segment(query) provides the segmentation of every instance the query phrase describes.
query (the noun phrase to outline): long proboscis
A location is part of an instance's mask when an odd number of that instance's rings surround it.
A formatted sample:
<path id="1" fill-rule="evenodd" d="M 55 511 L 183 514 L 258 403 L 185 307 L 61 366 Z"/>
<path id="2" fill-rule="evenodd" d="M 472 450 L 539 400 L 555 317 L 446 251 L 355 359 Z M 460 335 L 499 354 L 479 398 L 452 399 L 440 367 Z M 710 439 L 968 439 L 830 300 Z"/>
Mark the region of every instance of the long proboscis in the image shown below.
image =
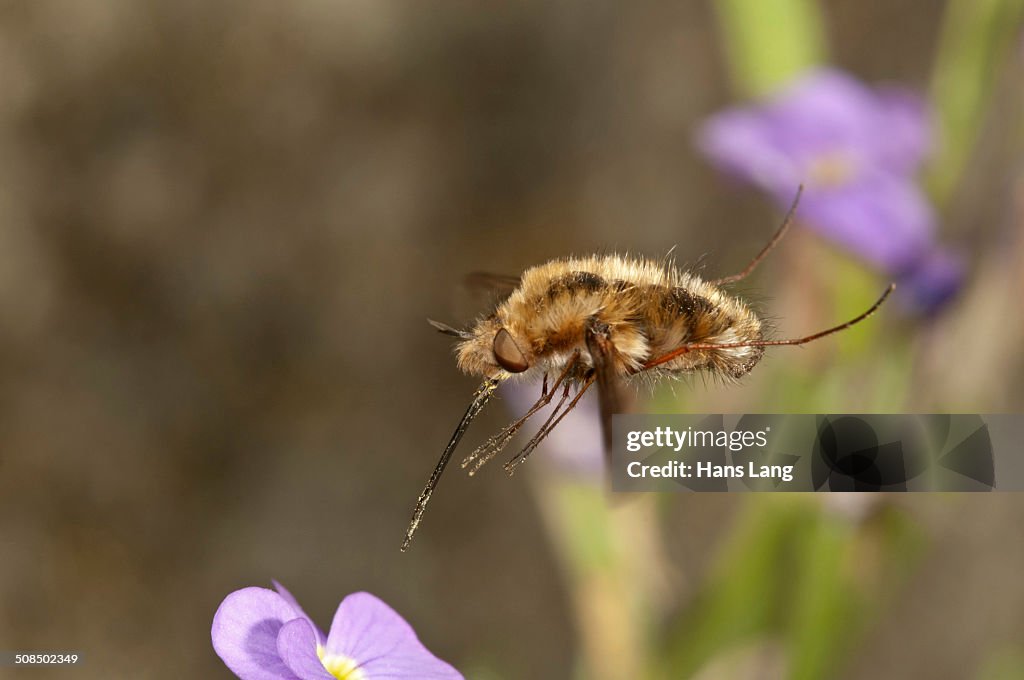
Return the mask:
<path id="1" fill-rule="evenodd" d="M 459 423 L 418 499 L 401 548 L 402 553 L 406 551 L 411 543 L 414 534 L 422 520 L 425 509 L 436 487 L 456 448 L 472 421 L 476 418 L 495 391 L 500 381 L 496 379 L 486 379 L 474 393 L 473 400 Z"/>

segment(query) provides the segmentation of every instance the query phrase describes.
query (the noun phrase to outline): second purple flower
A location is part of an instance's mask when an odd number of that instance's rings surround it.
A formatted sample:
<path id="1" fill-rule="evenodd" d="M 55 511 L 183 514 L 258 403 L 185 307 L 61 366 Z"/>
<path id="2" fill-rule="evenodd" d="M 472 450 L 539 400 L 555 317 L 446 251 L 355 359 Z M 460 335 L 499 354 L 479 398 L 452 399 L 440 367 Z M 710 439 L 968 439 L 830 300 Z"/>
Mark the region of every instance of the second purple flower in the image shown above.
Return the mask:
<path id="1" fill-rule="evenodd" d="M 931 124 L 924 100 L 908 90 L 891 87 L 869 88 L 846 74 L 833 69 L 821 69 L 801 77 L 770 100 L 752 107 L 728 109 L 711 117 L 699 132 L 699 147 L 720 169 L 769 193 L 781 207 L 789 207 L 798 185 L 806 185 L 798 219 L 842 247 L 899 282 L 904 299 L 918 310 L 930 313 L 956 293 L 962 278 L 962 265 L 957 257 L 936 244 L 936 213 L 915 178 L 932 146 Z"/>

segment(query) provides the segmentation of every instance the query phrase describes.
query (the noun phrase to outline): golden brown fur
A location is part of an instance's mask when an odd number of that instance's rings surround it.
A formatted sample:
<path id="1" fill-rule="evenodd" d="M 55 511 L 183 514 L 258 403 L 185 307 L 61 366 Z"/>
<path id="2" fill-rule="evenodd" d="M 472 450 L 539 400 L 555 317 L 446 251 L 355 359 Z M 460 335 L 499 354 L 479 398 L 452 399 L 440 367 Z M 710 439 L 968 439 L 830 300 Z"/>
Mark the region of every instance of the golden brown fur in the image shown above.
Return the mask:
<path id="1" fill-rule="evenodd" d="M 709 283 L 668 263 L 614 255 L 556 260 L 527 270 L 519 279 L 483 273 L 472 275 L 467 281 L 510 292 L 491 314 L 478 320 L 468 332 L 431 320 L 437 331 L 460 338 L 457 352 L 460 369 L 483 378 L 417 502 L 402 548 L 407 549 L 439 480 L 465 432 L 504 379 L 544 377 L 545 389 L 531 409 L 474 450 L 462 463 L 472 474 L 500 452 L 530 418 L 554 401 L 550 414 L 524 447 L 504 468 L 511 474 L 578 403 L 589 388 L 596 383 L 606 453 L 611 451 L 613 414 L 622 411 L 618 382 L 631 376 L 657 377 L 702 371 L 733 380 L 747 374 L 760 359 L 766 346 L 802 345 L 853 326 L 873 314 L 894 290 L 892 283 L 869 309 L 845 323 L 796 339 L 764 340 L 764 325 L 744 303 L 717 287 L 745 279 L 784 235 L 793 218 L 800 193 L 775 236 L 741 272 Z M 572 385 L 579 387 L 570 401 Z"/>
<path id="2" fill-rule="evenodd" d="M 673 265 L 644 259 L 611 255 L 555 260 L 529 269 L 522 274 L 519 286 L 490 315 L 478 321 L 457 348 L 459 368 L 469 374 L 502 380 L 517 375 L 528 379 L 559 373 L 576 350 L 587 367 L 592 365 L 585 341 L 585 328 L 595 320 L 607 324 L 615 353 L 615 370 L 621 378 L 643 371 L 646 364 L 688 343 L 715 344 L 762 341 L 763 324 L 744 303 L 694 275 L 677 270 Z M 693 350 L 649 371 L 675 374 L 700 370 L 736 379 L 749 372 L 763 354 L 763 348 L 749 346 Z M 495 335 L 504 327 L 527 360 L 530 369 L 516 375 L 503 369 L 496 360 L 493 347 Z"/>

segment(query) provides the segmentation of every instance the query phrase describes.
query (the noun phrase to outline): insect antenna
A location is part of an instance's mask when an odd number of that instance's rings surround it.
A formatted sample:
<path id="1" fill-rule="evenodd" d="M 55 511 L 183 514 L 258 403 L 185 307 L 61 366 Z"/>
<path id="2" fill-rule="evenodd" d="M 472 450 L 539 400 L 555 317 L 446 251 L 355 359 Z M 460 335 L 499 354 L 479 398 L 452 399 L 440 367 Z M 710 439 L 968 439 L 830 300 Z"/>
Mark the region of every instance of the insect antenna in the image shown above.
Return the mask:
<path id="1" fill-rule="evenodd" d="M 521 417 L 501 430 L 476 449 L 462 461 L 461 465 L 463 469 L 475 461 L 468 474 L 472 476 L 485 464 L 501 451 L 530 417 L 550 403 L 556 390 L 568 377 L 580 355 L 580 351 L 576 350 L 567 363 L 554 384 L 548 390 L 546 373 L 544 377 L 544 387 L 541 396 L 527 412 Z"/>
<path id="2" fill-rule="evenodd" d="M 473 400 L 455 430 L 449 442 L 418 499 L 401 548 L 402 553 L 407 550 L 415 532 L 421 522 L 427 504 L 456 447 L 460 441 L 471 423 L 477 416 L 491 397 L 500 383 L 498 379 L 489 378 L 483 382 L 474 394 Z"/>
<path id="3" fill-rule="evenodd" d="M 800 184 L 793 202 L 778 230 L 769 242 L 748 265 L 741 273 L 709 281 L 712 285 L 722 285 L 736 282 L 746 278 L 781 240 L 791 225 L 803 191 L 804 186 Z"/>
<path id="4" fill-rule="evenodd" d="M 472 334 L 466 331 L 453 328 L 443 323 L 431 319 L 427 319 L 428 323 L 437 330 L 443 334 L 462 339 L 464 340 L 472 338 Z"/>
<path id="5" fill-rule="evenodd" d="M 726 343 L 693 343 L 684 345 L 662 356 L 651 360 L 644 364 L 640 370 L 646 370 L 671 361 L 678 357 L 691 351 L 749 347 L 784 346 L 801 345 L 846 329 L 864 320 L 875 313 L 895 288 L 895 284 L 891 283 L 877 301 L 867 310 L 853 319 L 841 324 L 802 338 L 779 340 L 766 340 Z"/>
<path id="6" fill-rule="evenodd" d="M 574 409 L 584 394 L 595 382 L 595 374 L 591 371 L 586 377 L 577 394 L 559 414 L 559 410 L 565 402 L 566 395 L 562 397 L 546 421 L 525 446 L 512 460 L 505 464 L 504 468 L 509 475 L 514 474 L 516 468 L 523 463 L 526 459 L 570 411 Z"/>

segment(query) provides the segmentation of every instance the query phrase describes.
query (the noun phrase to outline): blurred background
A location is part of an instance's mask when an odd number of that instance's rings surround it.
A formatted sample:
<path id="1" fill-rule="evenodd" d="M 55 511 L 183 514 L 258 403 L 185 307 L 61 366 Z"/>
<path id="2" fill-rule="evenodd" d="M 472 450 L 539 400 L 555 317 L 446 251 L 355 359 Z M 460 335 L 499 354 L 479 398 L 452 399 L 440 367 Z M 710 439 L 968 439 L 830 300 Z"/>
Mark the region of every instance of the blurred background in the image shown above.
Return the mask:
<path id="1" fill-rule="evenodd" d="M 234 589 L 280 580 L 325 629 L 344 594 L 370 590 L 407 618 L 428 648 L 472 678 L 1024 678 L 1024 498 L 1016 494 L 887 496 L 881 499 L 743 494 L 628 498 L 609 504 L 592 482 L 541 460 L 558 455 L 550 446 L 511 480 L 494 463 L 471 480 L 454 467 L 444 479 L 409 554 L 397 551 L 416 497 L 477 384 L 455 368 L 449 341 L 426 325 L 426 317 L 464 325 L 480 310 L 459 286 L 473 269 L 513 274 L 552 257 L 615 250 L 660 257 L 668 251 L 713 277 L 738 272 L 776 229 L 782 212 L 768 195 L 725 177 L 697 150 L 696 133 L 707 117 L 771 89 L 741 56 L 805 45 L 772 78 L 801 61 L 826 61 L 867 84 L 896 81 L 935 104 L 939 141 L 922 176 L 937 213 L 935 239 L 964 259 L 956 296 L 928 316 L 892 306 L 860 328 L 803 349 L 778 348 L 738 386 L 697 379 L 638 399 L 638 409 L 672 412 L 1018 412 L 1024 403 L 1021 296 L 1024 291 L 1024 48 L 1019 1 L 778 0 L 779 21 L 748 22 L 758 2 L 416 2 L 401 0 L 32 1 L 0 3 L 0 640 L 0 650 L 80 650 L 76 678 L 230 677 L 210 645 L 210 621 L 221 600 Z M 822 329 L 867 308 L 889 278 L 800 226 L 741 289 L 786 337 Z M 514 413 L 495 402 L 469 432 L 466 453 Z M 17 676 L 65 677 L 68 671 L 37 669 Z"/>

